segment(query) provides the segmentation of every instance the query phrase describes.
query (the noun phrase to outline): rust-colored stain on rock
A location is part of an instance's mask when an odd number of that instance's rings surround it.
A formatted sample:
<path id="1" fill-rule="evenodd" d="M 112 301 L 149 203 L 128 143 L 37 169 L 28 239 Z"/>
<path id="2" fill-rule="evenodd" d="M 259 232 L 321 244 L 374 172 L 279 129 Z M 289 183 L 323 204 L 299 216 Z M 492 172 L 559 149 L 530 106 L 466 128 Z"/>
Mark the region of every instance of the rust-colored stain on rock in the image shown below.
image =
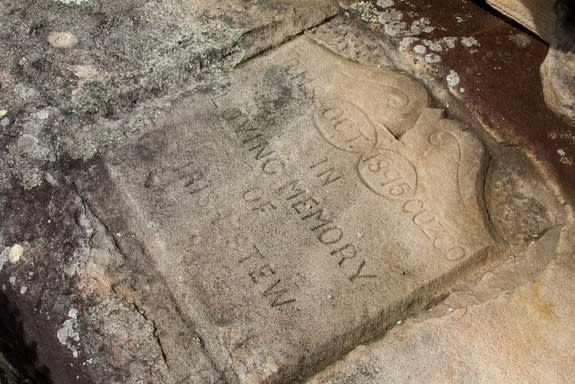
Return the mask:
<path id="1" fill-rule="evenodd" d="M 380 17 L 379 23 L 370 23 L 374 29 L 379 30 L 403 50 L 408 51 L 415 61 L 422 62 L 428 72 L 447 81 L 452 92 L 474 112 L 484 126 L 499 140 L 523 147 L 539 161 L 549 164 L 547 171 L 553 174 L 570 201 L 575 200 L 575 171 L 573 167 L 575 156 L 575 140 L 574 129 L 550 110 L 544 102 L 539 68 L 545 57 L 548 47 L 544 42 L 469 1 L 423 0 L 413 4 L 409 2 L 394 2 L 393 7 L 377 8 L 386 16 Z M 413 34 L 413 25 L 418 20 L 426 20 L 423 24 L 429 26 L 426 32 Z M 397 32 L 387 25 L 395 15 L 395 27 L 401 22 L 406 30 Z M 442 47 L 432 45 L 439 42 Z"/>

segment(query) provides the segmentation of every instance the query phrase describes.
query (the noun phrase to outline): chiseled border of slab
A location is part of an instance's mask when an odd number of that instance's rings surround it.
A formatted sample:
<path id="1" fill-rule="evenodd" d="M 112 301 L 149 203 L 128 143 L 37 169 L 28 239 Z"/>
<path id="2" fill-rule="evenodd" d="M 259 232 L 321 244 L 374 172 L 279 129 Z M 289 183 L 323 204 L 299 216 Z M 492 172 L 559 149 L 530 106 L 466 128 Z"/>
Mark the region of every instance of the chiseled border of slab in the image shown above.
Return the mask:
<path id="1" fill-rule="evenodd" d="M 543 382 L 551 384 L 568 384 L 575 376 L 575 333 L 572 326 L 572 320 L 575 315 L 575 241 L 575 227 L 572 223 L 553 230 L 551 244 L 557 244 L 552 260 L 537 279 L 512 293 L 503 295 L 481 304 L 458 309 L 443 317 L 416 322 L 409 321 L 395 328 L 383 339 L 368 346 L 358 347 L 345 358 L 309 380 L 306 384 L 368 384 L 376 382 L 411 383 L 417 382 L 434 383 L 457 382 L 522 384 L 528 382 Z"/>
<path id="2" fill-rule="evenodd" d="M 428 305 L 430 301 L 434 300 L 436 296 L 442 294 L 440 292 L 450 278 L 460 269 L 465 268 L 468 264 L 477 262 L 477 256 L 481 259 L 481 255 L 474 255 L 460 264 L 458 268 L 453 269 L 430 281 L 424 286 L 414 290 L 408 297 L 400 299 L 396 302 L 390 302 L 390 312 L 384 315 L 380 314 L 377 319 L 372 319 L 371 324 L 364 324 L 364 326 L 346 335 L 333 336 L 341 340 L 337 341 L 333 340 L 338 346 L 340 353 L 358 343 L 366 340 L 381 332 L 398 318 L 405 316 L 404 310 L 408 308 L 412 311 L 416 308 Z M 123 218 L 113 217 L 119 213 L 114 213 L 113 210 L 118 208 L 118 206 L 126 205 L 126 201 L 130 201 L 122 190 L 121 186 L 117 191 L 118 195 L 110 196 L 99 200 L 104 202 L 107 208 L 96 207 L 96 200 L 92 199 L 94 207 L 93 208 L 100 218 L 114 228 L 111 233 L 122 233 L 122 238 L 126 238 L 126 231 L 128 234 L 131 232 L 130 228 L 138 228 L 137 220 L 133 213 L 129 213 L 130 208 L 126 207 L 127 211 Z M 298 371 L 305 372 L 313 366 L 314 370 L 321 366 L 321 361 L 324 360 L 323 364 L 338 356 L 339 354 L 327 349 L 321 350 L 316 353 L 306 356 L 306 359 L 311 359 L 302 366 L 300 361 L 296 362 L 301 365 L 296 365 L 288 367 L 285 366 L 280 368 L 280 377 L 274 376 L 275 372 L 269 372 L 271 380 L 282 380 L 282 377 L 292 377 Z M 205 347 L 218 370 L 225 373 L 232 380 L 237 380 L 237 375 L 232 371 L 237 371 L 237 368 L 230 370 L 230 363 L 226 357 L 225 347 L 219 344 L 216 340 L 212 340 L 207 336 L 202 336 L 203 346 Z M 439 111 L 433 110 L 428 110 L 429 113 L 425 114 L 426 118 L 420 122 L 420 129 L 427 130 L 432 129 L 434 125 L 441 122 Z M 192 319 L 185 320 L 184 322 L 194 324 L 204 331 L 209 333 L 210 326 L 203 315 L 199 314 Z M 153 303 L 147 302 L 147 297 L 142 297 L 140 305 L 147 310 L 148 316 L 154 316 L 155 308 Z M 414 209 L 418 207 L 421 208 L 416 202 L 421 200 L 411 200 L 415 202 L 405 209 L 407 213 L 420 213 Z M 100 176 L 100 185 L 106 184 L 101 181 L 109 179 L 108 170 L 101 168 L 102 173 Z M 410 134 L 409 128 L 404 135 L 405 140 L 411 139 L 417 143 L 418 137 Z M 423 144 L 428 145 L 443 141 L 438 137 L 436 137 L 431 133 L 433 137 L 429 137 L 429 142 Z M 380 191 L 384 197 L 391 198 L 394 194 L 392 189 Z M 80 189 L 88 190 L 94 186 L 89 184 L 94 182 L 90 181 Z M 155 260 L 144 252 L 144 257 L 153 264 Z M 110 193 L 106 189 L 98 191 L 105 196 Z M 170 282 L 164 277 L 159 279 L 169 286 Z M 136 229 L 137 237 L 144 235 L 141 231 Z M 441 129 L 459 129 L 451 127 L 447 123 L 447 127 Z M 127 204 L 138 211 L 137 207 L 132 205 L 134 202 Z M 358 182 L 367 178 L 364 174 L 362 178 L 358 178 Z M 119 154 L 120 158 L 124 154 L 120 148 Z M 125 222 L 121 222 L 121 220 L 133 221 L 131 224 Z M 437 239 L 432 241 L 432 245 L 436 246 Z M 392 134 L 387 140 L 395 140 Z M 146 273 L 156 274 L 153 269 Z M 457 159 L 461 154 L 457 155 L 458 151 L 454 151 Z M 175 300 L 172 305 L 179 307 Z M 414 218 L 414 223 L 418 225 L 418 220 Z M 148 247 L 140 245 L 139 248 L 144 249 Z M 320 110 L 319 113 L 324 113 L 328 110 Z M 128 242 L 137 242 L 137 240 L 128 240 Z M 337 147 L 337 143 L 329 143 Z M 249 371 L 243 373 L 249 376 Z M 170 303 L 171 297 L 165 304 Z M 196 332 L 196 329 L 192 329 L 189 331 Z M 366 185 L 369 187 L 370 183 L 369 180 Z M 387 321 L 382 322 L 384 316 Z M 287 50 L 289 46 L 281 49 Z M 472 194 L 477 191 L 470 190 Z M 461 196 L 455 198 L 461 200 Z M 289 44 L 295 44 L 298 42 L 293 42 Z M 308 41 L 306 40 L 308 44 L 313 44 Z M 88 196 L 92 193 L 88 191 Z M 256 379 L 254 377 L 247 380 Z M 373 191 L 373 185 L 370 189 Z M 422 222 L 419 222 L 421 228 Z M 124 242 L 124 239 L 118 241 Z M 187 316 L 192 315 L 189 312 Z M 318 47 L 314 49 L 322 49 Z M 351 65 L 350 63 L 345 65 Z"/>

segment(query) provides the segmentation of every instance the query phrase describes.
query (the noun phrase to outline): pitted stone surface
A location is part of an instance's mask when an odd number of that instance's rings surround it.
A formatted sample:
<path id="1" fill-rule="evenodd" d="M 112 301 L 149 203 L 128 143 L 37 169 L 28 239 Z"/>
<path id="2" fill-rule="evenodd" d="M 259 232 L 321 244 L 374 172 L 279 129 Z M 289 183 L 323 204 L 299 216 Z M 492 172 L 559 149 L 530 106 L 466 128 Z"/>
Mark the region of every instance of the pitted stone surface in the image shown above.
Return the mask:
<path id="1" fill-rule="evenodd" d="M 193 327 L 207 355 L 230 382 L 253 383 L 301 379 L 358 344 L 372 339 L 400 318 L 408 307 L 421 308 L 441 296 L 453 274 L 482 259 L 494 242 L 485 223 L 481 191 L 487 153 L 480 142 L 459 123 L 442 118 L 442 110 L 430 108 L 426 88 L 404 74 L 366 67 L 338 58 L 303 36 L 233 72 L 228 91 L 215 95 L 196 94 L 179 101 L 164 117 L 163 124 L 137 141 L 110 153 L 78 180 L 79 189 L 99 218 L 108 226 L 118 244 L 137 244 L 138 251 L 125 256 L 133 263 L 147 263 L 170 291 L 171 301 L 160 304 L 174 307 Z M 158 305 L 152 296 L 139 298 L 151 322 Z M 159 339 L 173 331 L 157 323 Z M 178 357 L 166 354 L 167 364 Z"/>
<path id="2" fill-rule="evenodd" d="M 2 90 L 0 97 L 0 191 L 9 191 L 12 182 L 29 190 L 44 183 L 44 171 L 63 157 L 87 160 L 103 149 L 145 132 L 147 122 L 152 119 L 159 99 L 179 92 L 193 81 L 220 73 L 317 25 L 338 13 L 337 4 L 331 0 L 301 0 L 255 1 L 234 0 L 149 2 L 144 0 L 116 1 L 65 1 L 44 0 L 37 2 L 5 2 L 0 16 L 0 79 Z M 35 142 L 28 146 L 35 152 L 21 150 L 15 140 L 22 134 L 31 135 Z"/>
<path id="3" fill-rule="evenodd" d="M 569 381 L 572 354 L 569 339 L 571 264 L 551 265 L 543 283 L 535 281 L 555 255 L 551 252 L 571 208 L 548 183 L 552 176 L 538 173 L 515 149 L 518 143 L 539 143 L 536 157 L 556 156 L 559 179 L 569 185 L 572 133 L 541 109 L 536 70 L 547 48 L 540 42 L 481 13 L 469 2 L 357 1 L 338 13 L 337 2 L 331 0 L 114 2 L 40 0 L 7 3 L 0 15 L 0 148 L 0 278 L 1 334 L 0 383 L 228 383 L 251 382 L 300 383 L 332 362 L 347 358 L 346 363 L 324 373 L 337 382 L 392 382 L 390 370 L 406 382 L 443 382 L 451 378 L 505 381 L 515 373 L 519 382 L 551 380 L 557 372 Z M 256 60 L 247 60 L 304 32 L 317 43 L 346 58 L 347 62 L 299 39 Z M 511 141 L 511 147 L 494 144 L 477 123 L 503 141 L 507 132 L 523 132 L 529 139 Z M 424 82 L 433 100 L 420 85 L 401 74 L 363 67 L 356 63 L 403 70 Z M 465 127 L 448 120 L 431 104 L 466 122 Z M 409 335 L 407 327 L 422 318 L 431 320 Z M 477 133 L 489 150 L 489 163 L 482 147 L 469 132 Z M 357 351 L 374 365 L 358 364 Z M 497 241 L 493 241 L 484 223 L 485 215 Z M 455 364 L 444 370 L 445 355 Z M 519 61 L 525 71 L 513 71 Z M 382 352 L 381 343 L 394 345 Z"/>
<path id="4" fill-rule="evenodd" d="M 434 383 L 543 383 L 565 384 L 573 382 L 575 375 L 575 336 L 572 325 L 572 319 L 575 312 L 575 302 L 571 293 L 575 287 L 573 263 L 573 227 L 565 226 L 561 231 L 561 241 L 554 252 L 557 242 L 551 241 L 552 249 L 545 249 L 546 245 L 537 251 L 537 257 L 542 258 L 548 251 L 553 255 L 553 259 L 540 275 L 522 288 L 480 304 L 454 310 L 443 317 L 405 323 L 395 328 L 382 340 L 369 346 L 358 347 L 346 357 L 307 382 L 309 384 Z M 557 231 L 549 231 L 552 237 L 557 237 Z M 561 281 L 561 288 L 556 287 Z"/>

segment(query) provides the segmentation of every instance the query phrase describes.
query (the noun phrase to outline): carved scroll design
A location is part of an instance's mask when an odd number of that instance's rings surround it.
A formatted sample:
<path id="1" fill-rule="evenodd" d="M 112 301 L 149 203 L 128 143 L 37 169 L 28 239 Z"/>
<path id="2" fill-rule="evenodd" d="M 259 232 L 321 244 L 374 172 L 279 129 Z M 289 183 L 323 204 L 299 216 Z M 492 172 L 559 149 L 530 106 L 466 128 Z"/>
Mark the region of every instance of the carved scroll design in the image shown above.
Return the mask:
<path id="1" fill-rule="evenodd" d="M 458 260 L 467 255 L 466 249 L 458 242 L 457 229 L 450 225 L 440 216 L 435 214 L 418 191 L 419 184 L 417 167 L 404 155 L 405 143 L 397 139 L 380 123 L 377 127 L 359 106 L 349 101 L 332 98 L 328 98 L 317 104 L 314 113 L 315 126 L 325 141 L 338 149 L 359 155 L 356 171 L 362 184 L 372 192 L 389 200 L 403 201 L 402 213 L 408 216 L 413 223 L 431 243 L 447 260 Z M 459 139 L 452 133 L 438 126 L 436 131 L 426 134 L 425 139 L 431 147 L 448 147 L 448 153 L 454 154 L 455 162 L 445 167 L 456 167 L 455 186 L 457 203 L 466 204 L 460 189 L 462 149 Z M 431 123 L 434 127 L 439 118 L 436 110 L 428 109 L 421 114 L 431 118 Z M 422 132 L 429 131 L 427 126 Z"/>

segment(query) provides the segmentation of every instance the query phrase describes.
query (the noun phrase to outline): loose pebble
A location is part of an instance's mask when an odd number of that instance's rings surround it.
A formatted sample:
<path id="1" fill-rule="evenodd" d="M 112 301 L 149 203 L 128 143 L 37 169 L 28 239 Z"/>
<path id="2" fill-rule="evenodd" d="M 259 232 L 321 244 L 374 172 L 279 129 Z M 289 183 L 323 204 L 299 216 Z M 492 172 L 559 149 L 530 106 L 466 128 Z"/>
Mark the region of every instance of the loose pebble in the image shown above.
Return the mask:
<path id="1" fill-rule="evenodd" d="M 49 44 L 56 48 L 69 48 L 77 44 L 78 40 L 74 34 L 67 32 L 50 32 L 47 37 L 47 40 Z"/>
<path id="2" fill-rule="evenodd" d="M 23 247 L 19 244 L 14 244 L 11 248 L 8 256 L 8 260 L 13 264 L 18 262 L 23 254 Z"/>
<path id="3" fill-rule="evenodd" d="M 40 120 L 44 120 L 48 118 L 50 114 L 50 111 L 47 109 L 43 109 L 33 114 L 32 115 L 33 118 Z"/>

